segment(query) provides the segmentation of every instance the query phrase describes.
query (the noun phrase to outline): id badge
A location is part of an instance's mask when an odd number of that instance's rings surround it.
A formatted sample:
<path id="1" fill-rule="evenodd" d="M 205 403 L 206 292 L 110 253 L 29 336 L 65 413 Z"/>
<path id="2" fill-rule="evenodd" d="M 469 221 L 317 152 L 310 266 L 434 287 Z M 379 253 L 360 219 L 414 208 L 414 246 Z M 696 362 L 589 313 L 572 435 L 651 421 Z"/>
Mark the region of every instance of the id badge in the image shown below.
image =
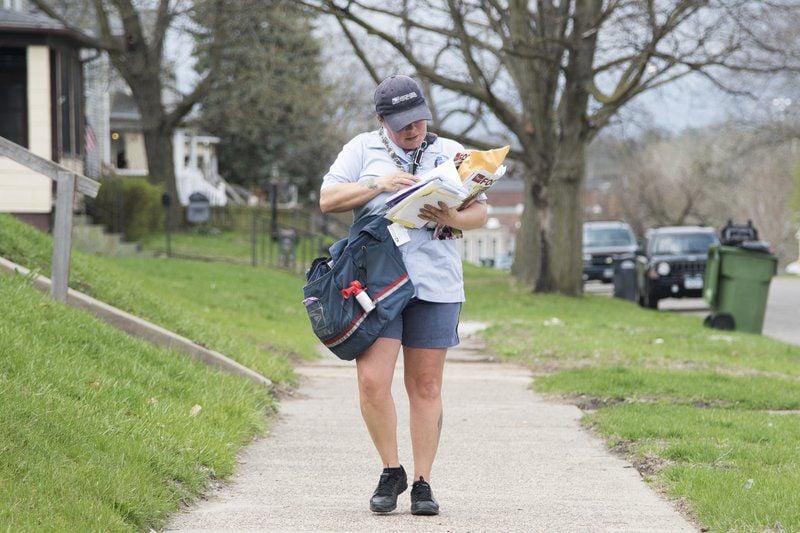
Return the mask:
<path id="1" fill-rule="evenodd" d="M 396 246 L 400 246 L 410 241 L 410 236 L 407 229 L 403 226 L 395 222 L 388 226 L 387 228 Z"/>

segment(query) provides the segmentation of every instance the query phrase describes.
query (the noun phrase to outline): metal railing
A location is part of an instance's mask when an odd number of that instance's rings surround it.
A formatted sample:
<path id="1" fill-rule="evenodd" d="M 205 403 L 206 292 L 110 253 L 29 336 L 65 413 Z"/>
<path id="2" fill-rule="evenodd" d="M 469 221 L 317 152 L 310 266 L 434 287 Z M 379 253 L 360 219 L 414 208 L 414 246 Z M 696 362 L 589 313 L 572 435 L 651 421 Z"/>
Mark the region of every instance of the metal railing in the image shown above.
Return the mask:
<path id="1" fill-rule="evenodd" d="M 316 257 L 327 255 L 330 244 L 347 234 L 348 226 L 305 211 L 283 212 L 276 218 L 271 210 L 251 207 L 233 213 L 225 209 L 214 209 L 206 225 L 195 228 L 194 232 L 209 234 L 209 241 L 214 242 L 213 232 L 224 228 L 239 236 L 240 240 L 234 249 L 220 250 L 211 245 L 206 248 L 201 244 L 182 247 L 172 239 L 172 245 L 160 250 L 170 257 L 237 264 L 278 268 L 302 275 Z"/>
<path id="2" fill-rule="evenodd" d="M 29 150 L 5 138 L 0 135 L 0 156 L 4 156 L 56 182 L 55 220 L 53 227 L 53 239 L 54 243 L 51 267 L 51 295 L 54 299 L 65 302 L 68 288 L 70 266 L 73 205 L 76 192 L 93 198 L 97 196 L 100 187 L 100 183 L 35 154 Z"/>

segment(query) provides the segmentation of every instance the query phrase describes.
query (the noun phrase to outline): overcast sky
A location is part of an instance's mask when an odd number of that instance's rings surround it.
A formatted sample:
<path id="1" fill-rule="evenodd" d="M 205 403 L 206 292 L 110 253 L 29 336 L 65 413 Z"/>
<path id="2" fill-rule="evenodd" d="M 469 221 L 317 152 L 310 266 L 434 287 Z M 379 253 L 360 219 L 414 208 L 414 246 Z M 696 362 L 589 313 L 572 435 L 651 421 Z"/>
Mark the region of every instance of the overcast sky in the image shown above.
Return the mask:
<path id="1" fill-rule="evenodd" d="M 747 109 L 761 108 L 766 111 L 772 101 L 773 96 L 766 97 L 764 101 L 758 102 L 741 98 L 735 98 L 719 90 L 706 80 L 697 76 L 692 76 L 677 81 L 665 87 L 644 93 L 627 106 L 620 117 L 624 122 L 622 129 L 626 135 L 635 135 L 637 131 L 653 127 L 676 133 L 688 128 L 700 128 L 721 122 Z M 198 79 L 193 67 L 191 38 L 187 34 L 180 35 L 174 32 L 167 44 L 167 55 L 177 66 L 177 79 L 179 88 L 186 93 Z M 360 64 L 355 60 L 350 63 L 352 69 L 361 69 Z M 340 58 L 343 52 L 340 48 L 345 43 L 339 43 L 338 51 L 332 52 Z M 327 50 L 338 47 L 329 40 Z M 368 80 L 366 73 L 362 71 L 356 75 L 362 75 Z M 337 63 L 341 66 L 341 59 Z"/>

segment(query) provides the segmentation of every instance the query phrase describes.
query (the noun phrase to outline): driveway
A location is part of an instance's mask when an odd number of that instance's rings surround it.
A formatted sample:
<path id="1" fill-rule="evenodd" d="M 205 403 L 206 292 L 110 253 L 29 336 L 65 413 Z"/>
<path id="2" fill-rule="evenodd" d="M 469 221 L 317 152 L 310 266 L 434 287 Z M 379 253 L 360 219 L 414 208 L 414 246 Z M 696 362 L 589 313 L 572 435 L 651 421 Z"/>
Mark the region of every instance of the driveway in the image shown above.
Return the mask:
<path id="1" fill-rule="evenodd" d="M 800 277 L 781 276 L 774 279 L 771 284 L 763 332 L 766 335 L 788 342 L 800 345 Z"/>

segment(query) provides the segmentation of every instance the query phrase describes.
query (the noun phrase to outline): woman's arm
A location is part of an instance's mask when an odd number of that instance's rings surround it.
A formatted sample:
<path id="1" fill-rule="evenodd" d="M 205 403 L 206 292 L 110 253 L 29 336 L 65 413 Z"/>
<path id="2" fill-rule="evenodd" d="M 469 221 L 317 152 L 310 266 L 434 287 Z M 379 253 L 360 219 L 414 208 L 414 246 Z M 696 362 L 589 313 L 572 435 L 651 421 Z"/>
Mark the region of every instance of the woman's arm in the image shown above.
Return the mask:
<path id="1" fill-rule="evenodd" d="M 417 181 L 416 177 L 408 173 L 399 171 L 390 175 L 364 179 L 356 183 L 342 183 L 323 188 L 320 194 L 320 208 L 323 213 L 345 212 L 365 204 L 383 192 L 394 192 L 412 185 Z"/>
<path id="2" fill-rule="evenodd" d="M 481 201 L 476 201 L 461 211 L 448 207 L 444 202 L 439 202 L 438 208 L 431 205 L 427 204 L 420 211 L 419 218 L 463 230 L 467 230 L 481 228 L 486 224 L 488 211 L 486 203 Z"/>

